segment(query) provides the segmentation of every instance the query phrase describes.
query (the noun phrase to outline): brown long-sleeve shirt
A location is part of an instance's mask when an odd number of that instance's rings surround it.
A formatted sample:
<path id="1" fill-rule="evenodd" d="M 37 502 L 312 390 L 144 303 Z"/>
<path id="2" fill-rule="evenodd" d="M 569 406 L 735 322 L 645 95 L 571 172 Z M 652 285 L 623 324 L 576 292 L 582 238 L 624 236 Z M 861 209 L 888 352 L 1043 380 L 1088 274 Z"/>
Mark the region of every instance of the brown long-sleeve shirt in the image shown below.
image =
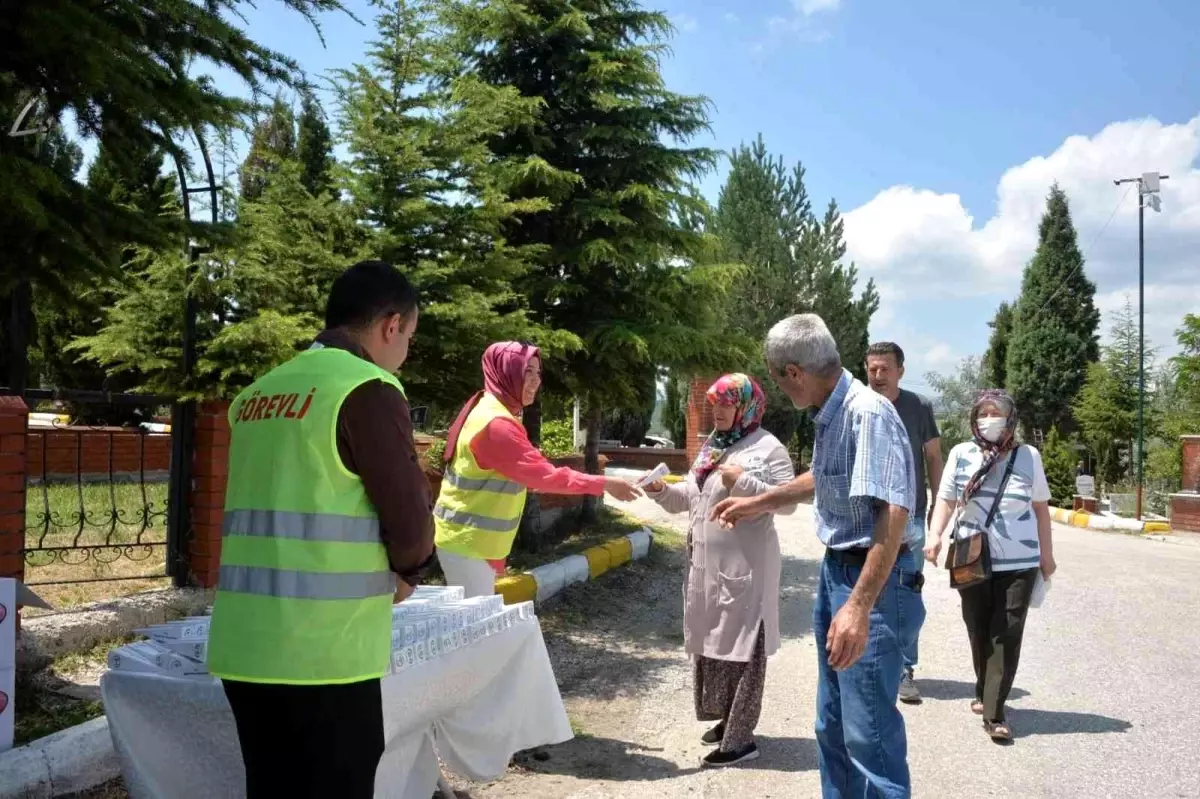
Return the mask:
<path id="1" fill-rule="evenodd" d="M 382 541 L 388 553 L 391 569 L 411 586 L 418 583 L 433 554 L 434 532 L 430 489 L 415 450 L 409 406 L 403 394 L 384 381 L 370 381 L 353 390 L 344 401 L 338 416 L 336 441 L 339 455 L 346 467 L 361 478 L 367 495 L 379 517 Z M 370 362 L 368 354 L 345 333 L 327 330 L 318 335 L 317 342 L 324 346 L 343 349 Z"/>

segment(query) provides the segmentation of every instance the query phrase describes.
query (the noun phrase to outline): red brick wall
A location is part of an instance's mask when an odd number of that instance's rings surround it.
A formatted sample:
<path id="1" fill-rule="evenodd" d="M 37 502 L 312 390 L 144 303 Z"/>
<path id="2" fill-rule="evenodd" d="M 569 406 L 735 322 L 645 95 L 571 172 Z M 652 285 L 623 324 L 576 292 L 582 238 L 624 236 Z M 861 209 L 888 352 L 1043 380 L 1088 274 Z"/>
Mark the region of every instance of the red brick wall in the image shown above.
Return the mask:
<path id="1" fill-rule="evenodd" d="M 43 467 L 52 476 L 74 478 L 79 470 L 86 476 L 107 477 L 110 469 L 110 446 L 112 458 L 111 468 L 113 473 L 138 474 L 143 465 L 146 472 L 167 472 L 170 466 L 171 434 L 144 434 L 120 428 L 67 427 L 47 430 L 29 429 L 27 448 L 28 474 L 30 478 L 43 478 Z"/>
<path id="2" fill-rule="evenodd" d="M 209 401 L 200 404 L 197 410 L 190 500 L 192 529 L 191 562 L 192 582 L 202 587 L 216 586 L 219 572 L 221 534 L 228 470 L 228 454 L 230 439 L 230 430 L 227 418 L 230 403 L 223 401 Z"/>
<path id="3" fill-rule="evenodd" d="M 686 451 L 688 464 L 693 463 L 704 441 L 713 428 L 713 420 L 711 410 L 706 398 L 706 393 L 719 376 L 702 376 L 694 379 L 690 383 L 687 402 Z"/>
<path id="4" fill-rule="evenodd" d="M 1173 494 L 1170 500 L 1170 526 L 1174 530 L 1200 533 L 1200 494 Z"/>
<path id="5" fill-rule="evenodd" d="M 28 410 L 22 398 L 15 396 L 0 396 L 0 577 L 24 578 L 24 562 L 22 554 L 25 530 L 26 503 L 25 499 L 26 433 Z"/>
<path id="6" fill-rule="evenodd" d="M 1200 435 L 1182 436 L 1182 490 L 1200 492 Z"/>
<path id="7" fill-rule="evenodd" d="M 614 466 L 634 469 L 651 470 L 661 463 L 666 463 L 673 473 L 678 474 L 686 473 L 690 467 L 687 450 L 682 449 L 636 448 L 606 448 L 601 450 L 602 454 L 607 456 L 609 463 Z"/>

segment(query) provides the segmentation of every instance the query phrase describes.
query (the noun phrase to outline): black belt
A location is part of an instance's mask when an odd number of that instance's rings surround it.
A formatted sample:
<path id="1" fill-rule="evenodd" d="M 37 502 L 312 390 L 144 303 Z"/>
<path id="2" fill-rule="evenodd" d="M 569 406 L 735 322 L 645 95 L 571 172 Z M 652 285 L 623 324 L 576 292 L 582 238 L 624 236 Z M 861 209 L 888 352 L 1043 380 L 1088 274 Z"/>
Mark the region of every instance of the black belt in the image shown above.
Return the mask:
<path id="1" fill-rule="evenodd" d="M 827 548 L 826 556 L 835 562 L 841 565 L 860 567 L 864 566 L 870 547 L 854 547 L 846 549 L 837 549 Z M 906 544 L 902 544 L 897 553 L 897 558 L 909 553 L 909 548 Z"/>

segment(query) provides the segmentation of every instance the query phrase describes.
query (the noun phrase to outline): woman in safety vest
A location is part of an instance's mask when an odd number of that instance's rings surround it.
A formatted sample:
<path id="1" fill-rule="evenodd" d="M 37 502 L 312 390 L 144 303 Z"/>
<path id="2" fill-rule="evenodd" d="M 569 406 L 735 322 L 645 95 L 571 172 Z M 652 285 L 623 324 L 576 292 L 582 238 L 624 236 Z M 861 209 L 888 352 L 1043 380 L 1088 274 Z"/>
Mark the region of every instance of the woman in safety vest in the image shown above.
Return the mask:
<path id="1" fill-rule="evenodd" d="M 516 342 L 499 342 L 488 347 L 483 356 L 484 387 L 463 406 L 449 432 L 445 452 L 445 469 L 438 501 L 434 510 L 437 554 L 448 584 L 463 586 L 467 597 L 493 594 L 495 577 L 502 573 L 518 529 L 528 488 L 549 493 L 600 496 L 606 491 L 619 501 L 631 501 L 642 493 L 628 480 L 588 474 L 551 464 L 530 441 L 517 415 L 535 399 L 541 384 L 541 363 L 538 347 Z"/>

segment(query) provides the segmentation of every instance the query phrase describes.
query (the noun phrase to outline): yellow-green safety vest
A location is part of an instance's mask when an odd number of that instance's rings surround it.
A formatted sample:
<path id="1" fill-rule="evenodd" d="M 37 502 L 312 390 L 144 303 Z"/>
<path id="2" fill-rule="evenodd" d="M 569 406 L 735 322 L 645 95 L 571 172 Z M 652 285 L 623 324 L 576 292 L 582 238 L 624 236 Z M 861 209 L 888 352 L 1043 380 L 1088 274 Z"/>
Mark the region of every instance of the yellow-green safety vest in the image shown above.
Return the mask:
<path id="1" fill-rule="evenodd" d="M 434 513 L 437 547 L 455 554 L 473 559 L 496 560 L 506 558 L 511 551 L 523 512 L 527 493 L 525 486 L 507 478 L 499 472 L 482 468 L 477 462 L 470 448 L 470 441 L 493 420 L 499 418 L 516 419 L 497 398 L 485 392 L 465 421 L 456 444 L 454 456 L 445 471 Z"/>
<path id="2" fill-rule="evenodd" d="M 337 419 L 343 401 L 358 386 L 377 379 L 404 391 L 396 377 L 352 353 L 334 348 L 313 348 L 271 371 L 240 394 L 230 409 L 231 440 L 219 578 L 208 644 L 209 672 L 224 679 L 262 683 L 305 684 L 349 683 L 383 676 L 388 670 L 391 646 L 390 629 L 395 580 L 381 539 L 379 520 L 359 477 L 346 468 L 337 452 Z"/>

